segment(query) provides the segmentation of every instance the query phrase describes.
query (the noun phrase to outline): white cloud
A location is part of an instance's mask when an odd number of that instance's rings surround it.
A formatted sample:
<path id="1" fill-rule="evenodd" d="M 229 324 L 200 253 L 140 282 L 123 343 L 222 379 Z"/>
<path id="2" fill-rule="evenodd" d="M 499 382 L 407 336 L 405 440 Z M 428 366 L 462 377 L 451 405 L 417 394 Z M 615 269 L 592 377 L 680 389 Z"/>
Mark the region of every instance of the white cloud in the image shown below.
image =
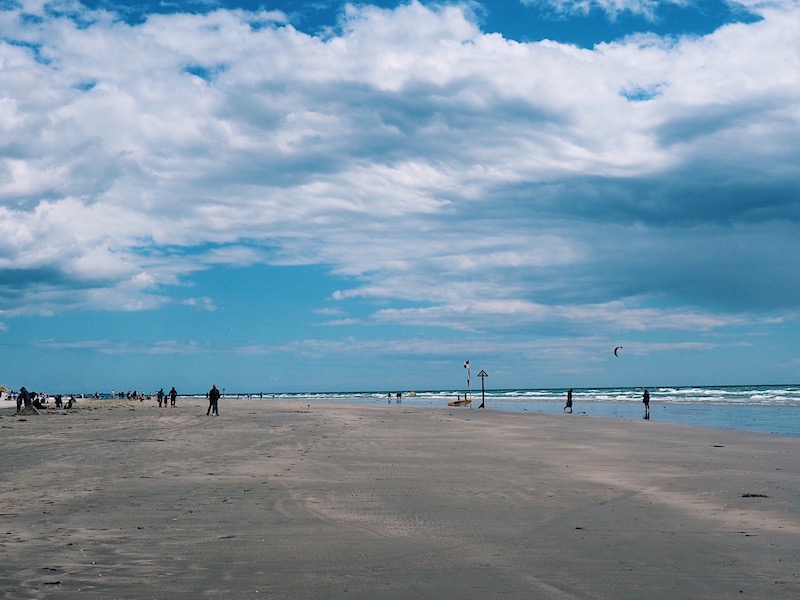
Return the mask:
<path id="1" fill-rule="evenodd" d="M 320 324 L 320 326 L 334 327 L 338 327 L 354 325 L 360 322 L 358 319 L 350 318 L 345 318 L 343 319 L 331 320 Z"/>
<path id="2" fill-rule="evenodd" d="M 503 322 L 511 322 L 515 328 L 524 323 L 575 322 L 582 330 L 609 331 L 652 331 L 663 330 L 704 331 L 720 327 L 737 326 L 754 319 L 748 315 L 719 315 L 711 313 L 703 313 L 690 309 L 665 309 L 632 308 L 619 301 L 598 305 L 550 306 L 522 300 L 503 299 L 499 300 L 474 300 L 463 303 L 437 307 L 406 309 L 384 309 L 377 312 L 375 316 L 379 321 L 431 327 L 444 326 L 471 331 L 500 331 L 508 328 Z"/>
<path id="3" fill-rule="evenodd" d="M 217 309 L 216 304 L 213 298 L 205 297 L 200 297 L 196 298 L 190 298 L 183 301 L 183 305 L 195 307 L 208 311 L 213 311 Z"/>
<path id="4" fill-rule="evenodd" d="M 795 141 L 800 133 L 800 10 L 794 2 L 759 9 L 764 21 L 727 26 L 702 38 L 637 37 L 587 50 L 551 42 L 521 43 L 482 33 L 461 7 L 431 9 L 414 2 L 394 10 L 350 6 L 341 34 L 315 38 L 284 25 L 285 15 L 222 10 L 203 15 L 159 15 L 132 27 L 100 12 L 84 14 L 87 26 L 44 12 L 42 3 L 22 2 L 23 8 L 0 11 L 0 269 L 19 279 L 0 309 L 47 311 L 79 306 L 140 310 L 166 305 L 170 289 L 200 269 L 215 265 L 323 264 L 354 282 L 334 298 L 400 299 L 420 306 L 380 309 L 376 320 L 464 327 L 464 315 L 495 324 L 536 321 L 597 322 L 625 329 L 662 328 L 708 329 L 742 322 L 737 297 L 704 302 L 707 269 L 698 267 L 698 256 L 678 250 L 687 280 L 664 276 L 673 239 L 704 250 L 706 265 L 730 252 L 703 244 L 698 226 L 735 224 L 735 235 L 723 235 L 730 248 L 745 240 L 753 262 L 774 256 L 762 239 L 778 239 L 796 256 L 800 152 Z M 795 267 L 788 264 L 768 277 L 776 298 L 800 289 Z M 728 277 L 746 277 L 741 287 L 765 283 L 757 266 L 730 265 Z M 652 2 L 602 3 L 609 12 L 649 12 Z M 22 11 L 42 16 L 41 22 L 19 20 Z M 686 289 L 662 305 L 678 284 Z"/>

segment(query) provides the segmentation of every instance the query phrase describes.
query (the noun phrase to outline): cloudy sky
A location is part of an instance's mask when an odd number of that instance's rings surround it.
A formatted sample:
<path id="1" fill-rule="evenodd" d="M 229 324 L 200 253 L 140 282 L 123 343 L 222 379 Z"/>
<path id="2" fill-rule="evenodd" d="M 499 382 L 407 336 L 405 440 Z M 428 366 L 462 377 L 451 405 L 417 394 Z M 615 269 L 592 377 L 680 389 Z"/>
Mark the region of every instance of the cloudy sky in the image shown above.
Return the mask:
<path id="1" fill-rule="evenodd" d="M 488 388 L 529 387 L 791 383 L 800 381 L 800 4 L 797 0 L 517 0 L 365 3 L 278 1 L 117 2 L 110 0 L 0 0 L 0 385 L 67 391 L 153 390 L 173 385 L 187 394 L 218 386 L 243 391 L 454 389 L 464 385 L 463 361 L 489 372 Z"/>

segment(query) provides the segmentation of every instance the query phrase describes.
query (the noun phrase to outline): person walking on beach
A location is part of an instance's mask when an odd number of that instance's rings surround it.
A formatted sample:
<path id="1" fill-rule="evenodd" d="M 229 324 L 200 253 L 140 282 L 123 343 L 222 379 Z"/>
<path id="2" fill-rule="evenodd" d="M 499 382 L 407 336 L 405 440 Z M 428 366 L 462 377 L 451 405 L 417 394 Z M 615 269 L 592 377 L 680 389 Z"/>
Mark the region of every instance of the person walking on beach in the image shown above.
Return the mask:
<path id="1" fill-rule="evenodd" d="M 219 416 L 218 409 L 218 401 L 220 397 L 220 393 L 217 388 L 216 384 L 212 384 L 212 389 L 208 392 L 209 406 L 207 412 L 207 417 L 213 412 L 214 416 Z"/>
<path id="2" fill-rule="evenodd" d="M 157 399 L 159 407 L 161 407 L 164 400 L 164 395 L 163 388 L 162 389 L 161 387 L 157 393 Z"/>
<path id="3" fill-rule="evenodd" d="M 648 389 L 644 389 L 642 402 L 643 402 L 645 409 L 645 419 L 649 418 L 650 412 L 650 405 L 649 407 L 650 395 Z"/>
<path id="4" fill-rule="evenodd" d="M 567 397 L 566 404 L 563 410 L 566 411 L 568 410 L 569 414 L 573 412 L 573 401 L 572 397 L 573 393 L 573 389 L 570 388 L 567 393 Z"/>
<path id="5" fill-rule="evenodd" d="M 170 400 L 170 405 L 171 407 L 175 407 L 176 403 L 177 392 L 174 386 L 173 386 L 170 391 L 168 395 Z M 166 402 L 165 400 L 164 406 L 166 407 Z"/>

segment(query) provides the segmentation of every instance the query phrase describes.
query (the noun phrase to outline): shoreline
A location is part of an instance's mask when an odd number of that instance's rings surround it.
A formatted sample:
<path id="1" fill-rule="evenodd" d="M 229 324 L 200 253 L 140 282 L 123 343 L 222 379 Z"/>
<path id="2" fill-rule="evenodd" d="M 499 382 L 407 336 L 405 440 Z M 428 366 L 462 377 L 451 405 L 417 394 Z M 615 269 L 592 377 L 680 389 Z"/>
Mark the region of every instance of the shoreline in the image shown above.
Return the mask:
<path id="1" fill-rule="evenodd" d="M 88 401 L 65 413 L 15 418 L 2 414 L 2 466 L 6 485 L 1 489 L 0 596 L 37 599 L 52 593 L 61 598 L 487 598 L 786 598 L 800 593 L 800 438 L 652 422 L 425 407 L 313 404 L 298 402 L 220 401 L 220 417 L 205 416 L 206 402 L 181 400 L 175 409 L 128 402 Z"/>
<path id="2" fill-rule="evenodd" d="M 800 405 L 764 405 L 736 403 L 691 402 L 671 403 L 651 400 L 652 411 L 648 420 L 708 428 L 767 433 L 773 435 L 800 437 Z M 603 400 L 580 398 L 574 405 L 574 416 L 607 418 L 629 420 L 641 420 L 644 416 L 640 401 Z M 253 397 L 236 397 L 229 395 L 222 398 L 220 402 L 253 402 L 266 407 L 283 402 L 294 402 L 315 405 L 368 406 L 387 406 L 386 398 L 345 397 L 332 399 L 307 396 L 299 396 L 295 398 Z M 530 400 L 523 403 L 487 400 L 486 409 L 515 414 L 537 414 L 564 415 L 562 399 L 548 401 Z M 157 406 L 155 397 L 141 402 L 137 399 L 100 398 L 77 398 L 75 406 L 123 406 L 136 407 Z M 446 408 L 447 398 L 425 399 L 410 397 L 398 405 L 394 399 L 389 405 L 398 408 Z M 178 403 L 189 402 L 205 402 L 204 397 L 196 395 L 178 396 Z M 2 400 L 0 404 L 0 410 L 15 407 L 14 401 Z M 472 407 L 462 407 L 461 410 L 476 410 L 479 403 L 473 402 Z M 51 401 L 46 411 L 55 410 Z"/>

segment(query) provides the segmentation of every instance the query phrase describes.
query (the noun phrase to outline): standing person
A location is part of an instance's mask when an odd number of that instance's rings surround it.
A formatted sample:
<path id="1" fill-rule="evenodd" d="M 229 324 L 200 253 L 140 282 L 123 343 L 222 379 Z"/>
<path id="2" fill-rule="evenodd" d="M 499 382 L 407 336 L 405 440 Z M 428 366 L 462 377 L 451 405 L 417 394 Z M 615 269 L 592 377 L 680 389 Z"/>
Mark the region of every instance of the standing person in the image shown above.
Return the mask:
<path id="1" fill-rule="evenodd" d="M 30 395 L 24 385 L 20 389 L 18 396 L 17 394 L 16 405 L 17 413 L 21 412 L 22 404 L 26 407 L 30 406 L 31 402 Z"/>
<path id="2" fill-rule="evenodd" d="M 645 409 L 645 418 L 649 418 L 650 410 L 649 402 L 650 400 L 650 395 L 648 390 L 644 389 L 642 402 L 643 402 Z"/>
<path id="3" fill-rule="evenodd" d="M 213 411 L 214 416 L 219 416 L 218 409 L 218 401 L 220 397 L 220 393 L 217 387 L 215 383 L 211 389 L 208 393 L 209 402 L 209 406 L 207 412 L 208 417 Z"/>
<path id="4" fill-rule="evenodd" d="M 164 395 L 163 388 L 160 388 L 158 392 L 157 393 L 157 399 L 159 407 L 161 407 L 164 399 Z"/>
<path id="5" fill-rule="evenodd" d="M 170 400 L 170 405 L 171 407 L 175 407 L 177 392 L 174 386 L 173 386 L 170 391 L 168 395 Z M 166 402 L 165 400 L 164 406 L 166 407 Z"/>
<path id="6" fill-rule="evenodd" d="M 572 400 L 573 393 L 573 389 L 570 388 L 567 393 L 567 397 L 566 404 L 563 410 L 567 412 L 567 408 L 570 414 L 571 413 L 573 412 L 572 406 L 573 408 L 573 398 Z"/>

